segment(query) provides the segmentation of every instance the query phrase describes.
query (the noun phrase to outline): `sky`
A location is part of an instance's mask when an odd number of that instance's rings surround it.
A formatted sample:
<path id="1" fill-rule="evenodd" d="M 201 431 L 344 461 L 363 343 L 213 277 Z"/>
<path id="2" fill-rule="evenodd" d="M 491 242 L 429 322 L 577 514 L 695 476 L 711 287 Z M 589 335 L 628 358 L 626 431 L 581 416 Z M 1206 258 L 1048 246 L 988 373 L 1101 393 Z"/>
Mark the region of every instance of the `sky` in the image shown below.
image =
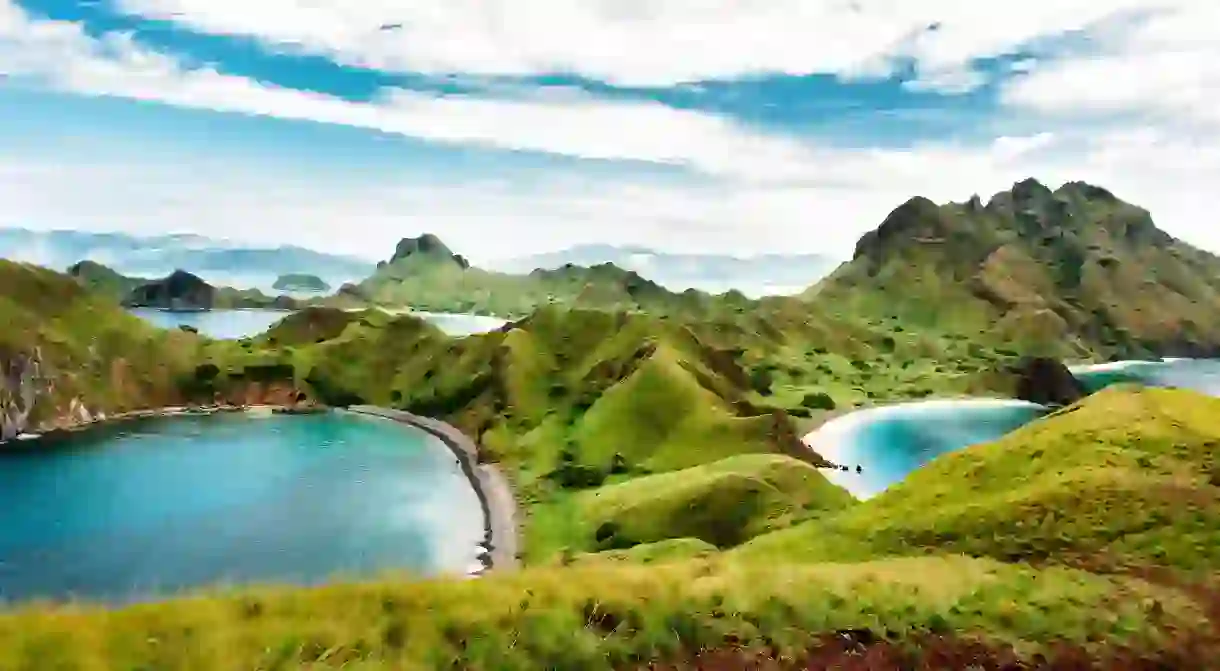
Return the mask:
<path id="1" fill-rule="evenodd" d="M 190 232 L 260 245 L 288 243 L 370 258 L 385 258 L 398 239 L 430 231 L 476 262 L 596 242 L 711 253 L 816 252 L 849 257 L 856 239 L 912 195 L 953 202 L 991 194 L 1029 176 L 1055 187 L 1068 180 L 1088 180 L 1150 210 L 1160 227 L 1196 245 L 1220 252 L 1212 198 L 1220 179 L 1220 4 L 1198 0 L 919 0 L 0 0 L 0 226 L 159 233 Z"/>

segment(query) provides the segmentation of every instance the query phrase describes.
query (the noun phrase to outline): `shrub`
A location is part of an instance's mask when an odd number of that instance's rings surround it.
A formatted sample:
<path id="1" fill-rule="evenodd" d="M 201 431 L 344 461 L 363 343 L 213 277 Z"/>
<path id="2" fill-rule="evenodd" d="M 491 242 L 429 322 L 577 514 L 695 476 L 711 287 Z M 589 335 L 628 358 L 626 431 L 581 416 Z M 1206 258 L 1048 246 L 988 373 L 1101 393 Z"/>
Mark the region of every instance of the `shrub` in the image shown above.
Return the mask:
<path id="1" fill-rule="evenodd" d="M 800 404 L 806 408 L 818 410 L 834 410 L 837 406 L 833 398 L 828 394 L 824 392 L 813 392 L 805 395 Z"/>

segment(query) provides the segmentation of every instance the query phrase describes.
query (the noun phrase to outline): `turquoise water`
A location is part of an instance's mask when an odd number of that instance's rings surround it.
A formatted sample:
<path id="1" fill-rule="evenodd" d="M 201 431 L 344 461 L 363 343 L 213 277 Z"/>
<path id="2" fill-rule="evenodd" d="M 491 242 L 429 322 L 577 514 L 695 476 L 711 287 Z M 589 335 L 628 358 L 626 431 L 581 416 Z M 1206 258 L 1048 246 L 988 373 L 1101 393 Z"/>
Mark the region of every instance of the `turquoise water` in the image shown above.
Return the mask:
<path id="1" fill-rule="evenodd" d="M 827 477 L 859 498 L 868 498 L 882 491 L 941 454 L 995 439 L 1038 418 L 1048 411 L 1038 404 L 1009 400 L 969 399 L 965 400 L 940 400 L 893 405 L 857 411 L 831 420 L 804 438 L 804 442 L 821 455 L 835 463 L 849 466 L 849 472 L 823 470 Z M 855 465 L 863 465 L 863 473 L 856 473 Z"/>
<path id="2" fill-rule="evenodd" d="M 203 312 L 182 312 L 178 313 L 146 308 L 131 308 L 130 312 L 160 327 L 171 329 L 183 325 L 192 326 L 204 335 L 222 339 L 234 339 L 257 335 L 288 315 L 288 311 L 254 309 L 244 310 L 215 310 Z M 443 331 L 453 336 L 462 336 L 495 330 L 506 323 L 504 319 L 475 315 L 419 312 L 414 314 L 434 323 Z"/>
<path id="3" fill-rule="evenodd" d="M 1111 384 L 1133 382 L 1151 386 L 1184 388 L 1215 396 L 1220 396 L 1220 359 L 1166 359 L 1161 361 L 1124 361 L 1112 363 L 1071 367 L 1071 371 L 1092 392 Z"/>
<path id="4" fill-rule="evenodd" d="M 425 575 L 475 569 L 485 526 L 481 505 L 453 454 L 433 436 L 401 424 L 343 413 L 315 415 L 225 415 L 153 419 L 83 434 L 66 446 L 0 456 L 0 598 L 9 599 L 75 595 L 118 602 L 217 582 L 272 582 L 315 583 L 339 573 L 351 575 L 398 569 Z"/>

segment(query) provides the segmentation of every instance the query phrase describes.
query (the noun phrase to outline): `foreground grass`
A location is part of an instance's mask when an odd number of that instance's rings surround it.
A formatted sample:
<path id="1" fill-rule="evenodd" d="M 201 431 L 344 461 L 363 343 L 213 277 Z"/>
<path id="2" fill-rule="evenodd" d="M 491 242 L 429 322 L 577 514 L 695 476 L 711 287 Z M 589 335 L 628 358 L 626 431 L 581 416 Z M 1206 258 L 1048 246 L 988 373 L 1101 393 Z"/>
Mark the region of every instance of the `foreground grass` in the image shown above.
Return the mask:
<path id="1" fill-rule="evenodd" d="M 1199 631 L 1207 622 L 1194 603 L 1175 592 L 1129 579 L 1099 577 L 1067 569 L 1036 570 L 988 561 L 949 556 L 890 560 L 856 565 L 734 564 L 718 561 L 687 561 L 640 566 L 597 564 L 525 571 L 473 581 L 394 582 L 324 586 L 319 588 L 253 590 L 237 595 L 199 596 L 111 611 L 96 607 L 25 607 L 0 617 L 0 668 L 25 671 L 60 669 L 295 669 L 300 668 L 417 669 L 605 669 L 679 657 L 685 653 L 732 643 L 748 648 L 770 646 L 796 653 L 820 633 L 859 628 L 901 637 L 941 632 L 1012 645 L 1028 656 L 1059 640 L 1097 649 L 1120 644 L 1156 651 L 1175 633 Z"/>

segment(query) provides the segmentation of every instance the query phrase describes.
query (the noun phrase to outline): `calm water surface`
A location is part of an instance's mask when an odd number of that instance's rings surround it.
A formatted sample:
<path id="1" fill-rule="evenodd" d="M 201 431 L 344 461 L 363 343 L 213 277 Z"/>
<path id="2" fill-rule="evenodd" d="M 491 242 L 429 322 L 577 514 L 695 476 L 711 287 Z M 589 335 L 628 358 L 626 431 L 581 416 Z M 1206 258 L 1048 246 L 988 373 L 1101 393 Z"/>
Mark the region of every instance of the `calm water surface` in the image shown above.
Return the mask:
<path id="1" fill-rule="evenodd" d="M 343 413 L 299 416 L 228 415 L 157 419 L 83 435 L 63 449 L 0 456 L 0 598 L 15 599 L 74 595 L 120 601 L 214 583 L 261 581 L 314 584 L 338 573 L 354 575 L 397 569 L 423 574 L 466 572 L 475 566 L 485 527 L 480 503 L 453 454 L 429 434 L 401 424 Z"/>
<path id="2" fill-rule="evenodd" d="M 202 334 L 218 339 L 235 339 L 257 335 L 288 315 L 290 311 L 255 309 L 231 309 L 200 312 L 171 312 L 146 308 L 131 308 L 130 312 L 160 327 L 170 329 L 183 325 L 194 327 Z M 485 316 L 447 313 L 415 312 L 420 317 L 432 322 L 443 331 L 454 336 L 462 336 L 495 330 L 507 322 L 503 319 Z"/>

